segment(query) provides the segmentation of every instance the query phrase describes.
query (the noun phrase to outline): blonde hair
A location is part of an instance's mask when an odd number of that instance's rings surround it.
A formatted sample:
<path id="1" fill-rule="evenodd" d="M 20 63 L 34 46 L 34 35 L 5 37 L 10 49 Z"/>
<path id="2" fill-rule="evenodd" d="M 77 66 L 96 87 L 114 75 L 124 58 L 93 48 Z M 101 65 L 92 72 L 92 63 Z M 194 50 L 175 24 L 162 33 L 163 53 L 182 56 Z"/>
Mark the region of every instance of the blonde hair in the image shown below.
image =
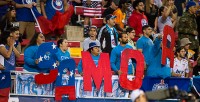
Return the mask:
<path id="1" fill-rule="evenodd" d="M 145 0 L 145 9 L 146 13 L 148 13 L 149 15 L 150 11 L 150 7 L 151 3 L 150 5 L 150 0 Z M 152 12 L 156 12 L 156 9 L 154 4 L 152 4 Z"/>

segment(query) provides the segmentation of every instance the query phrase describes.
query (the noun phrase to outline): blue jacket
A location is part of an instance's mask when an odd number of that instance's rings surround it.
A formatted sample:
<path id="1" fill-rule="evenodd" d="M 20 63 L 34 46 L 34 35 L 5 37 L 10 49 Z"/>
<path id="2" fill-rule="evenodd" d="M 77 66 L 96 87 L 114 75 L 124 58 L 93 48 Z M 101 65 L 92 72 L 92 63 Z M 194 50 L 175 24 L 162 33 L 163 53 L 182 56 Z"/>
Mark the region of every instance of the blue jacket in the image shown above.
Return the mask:
<path id="1" fill-rule="evenodd" d="M 124 49 L 128 48 L 133 49 L 130 45 L 127 44 L 124 46 L 119 45 L 114 48 L 111 53 L 110 63 L 111 63 L 112 70 L 117 71 L 120 69 L 121 58 L 121 54 Z M 129 60 L 128 65 L 128 74 L 133 74 L 133 65 L 132 60 Z"/>
<path id="2" fill-rule="evenodd" d="M 149 56 L 151 60 L 149 63 L 149 65 L 147 67 L 147 76 L 158 77 L 167 78 L 165 77 L 170 77 L 171 75 L 171 73 L 169 65 L 165 64 L 167 65 L 162 65 L 161 63 L 162 53 L 162 49 L 160 47 L 161 40 L 160 39 L 156 39 L 154 42 L 154 46 L 151 48 Z"/>
<path id="3" fill-rule="evenodd" d="M 35 60 L 37 59 L 37 55 L 38 47 L 40 46 L 34 45 L 36 46 L 31 46 L 25 49 L 24 54 L 24 61 L 25 61 L 24 65 L 24 69 L 30 72 L 48 72 L 49 68 L 48 70 L 46 69 L 40 69 L 36 63 L 35 65 Z"/>

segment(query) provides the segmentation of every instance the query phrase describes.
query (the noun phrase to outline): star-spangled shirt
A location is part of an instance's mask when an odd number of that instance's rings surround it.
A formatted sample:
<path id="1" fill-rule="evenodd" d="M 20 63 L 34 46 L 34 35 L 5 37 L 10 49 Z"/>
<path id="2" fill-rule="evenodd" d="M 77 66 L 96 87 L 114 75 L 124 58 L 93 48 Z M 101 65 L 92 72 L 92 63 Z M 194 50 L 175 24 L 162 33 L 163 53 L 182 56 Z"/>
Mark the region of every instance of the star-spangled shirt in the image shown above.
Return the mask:
<path id="1" fill-rule="evenodd" d="M 59 70 L 58 75 L 56 81 L 56 86 L 74 86 L 75 84 L 75 75 L 74 77 L 75 70 L 75 66 L 76 68 L 75 63 L 73 60 L 74 59 L 68 59 L 66 60 L 61 61 L 59 66 L 58 67 L 58 72 Z"/>

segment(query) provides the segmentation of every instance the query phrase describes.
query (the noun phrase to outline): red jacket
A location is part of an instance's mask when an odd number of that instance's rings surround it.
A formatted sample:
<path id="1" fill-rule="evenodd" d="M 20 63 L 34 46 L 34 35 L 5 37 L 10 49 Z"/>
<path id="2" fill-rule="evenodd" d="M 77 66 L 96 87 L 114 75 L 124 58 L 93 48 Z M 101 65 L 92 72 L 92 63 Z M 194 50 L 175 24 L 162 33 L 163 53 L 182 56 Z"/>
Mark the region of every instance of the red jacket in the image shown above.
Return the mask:
<path id="1" fill-rule="evenodd" d="M 146 16 L 143 14 L 139 13 L 135 11 L 134 10 L 131 16 L 130 16 L 128 20 L 128 24 L 129 26 L 134 28 L 136 33 L 136 38 L 139 38 L 139 34 L 142 34 L 142 26 L 147 25 L 148 25 L 148 21 Z"/>

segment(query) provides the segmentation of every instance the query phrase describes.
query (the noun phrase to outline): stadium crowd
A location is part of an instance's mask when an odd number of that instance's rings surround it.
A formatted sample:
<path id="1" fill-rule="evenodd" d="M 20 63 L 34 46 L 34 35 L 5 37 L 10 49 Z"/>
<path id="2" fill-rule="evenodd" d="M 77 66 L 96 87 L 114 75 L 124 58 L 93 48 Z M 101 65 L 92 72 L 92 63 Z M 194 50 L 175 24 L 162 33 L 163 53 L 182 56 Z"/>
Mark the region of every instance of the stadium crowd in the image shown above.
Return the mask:
<path id="1" fill-rule="evenodd" d="M 200 55 L 199 51 L 200 25 L 200 0 L 38 0 L 40 1 L 32 0 L 26 0 L 29 2 L 24 2 L 24 0 L 0 0 L 0 28 L 1 32 L 0 39 L 0 75 L 6 73 L 10 73 L 10 70 L 15 70 L 16 65 L 16 59 L 24 52 L 24 71 L 33 72 L 46 72 L 45 70 L 41 70 L 37 65 L 40 60 L 36 58 L 36 53 L 38 48 L 45 40 L 55 38 L 60 51 L 56 52 L 56 56 L 58 63 L 63 60 L 71 58 L 70 53 L 67 49 L 67 40 L 64 36 L 64 26 L 55 29 L 47 34 L 43 34 L 40 30 L 36 30 L 35 27 L 38 23 L 37 18 L 33 11 L 36 9 L 40 9 L 45 20 L 55 20 L 55 16 L 59 16 L 58 12 L 65 14 L 69 13 L 69 11 L 71 4 L 74 8 L 77 6 L 83 6 L 83 15 L 80 17 L 85 21 L 81 23 L 77 21 L 79 16 L 73 13 L 70 18 L 64 18 L 63 14 L 58 20 L 66 25 L 77 26 L 83 26 L 83 35 L 85 39 L 83 42 L 83 51 L 89 51 L 95 64 L 98 65 L 98 61 L 100 57 L 100 53 L 109 53 L 110 57 L 110 64 L 112 69 L 115 74 L 119 75 L 123 73 L 120 69 L 121 54 L 124 49 L 131 49 L 138 50 L 143 53 L 145 60 L 145 76 L 162 77 L 162 78 L 173 77 L 178 77 L 187 78 L 199 75 L 200 69 Z M 176 38 L 176 45 L 174 48 L 174 66 L 172 70 L 169 65 L 169 59 L 166 65 L 161 65 L 163 29 L 167 25 L 174 29 Z M 133 59 L 129 59 L 128 66 L 128 75 L 134 75 L 137 62 Z M 97 27 L 94 25 L 90 25 L 90 18 L 102 18 L 102 27 Z M 21 47 L 22 39 L 27 39 L 31 42 L 24 48 Z M 82 69 L 82 64 L 81 60 L 77 67 L 80 74 L 84 76 Z M 62 22 L 62 19 L 70 19 L 70 22 Z"/>

